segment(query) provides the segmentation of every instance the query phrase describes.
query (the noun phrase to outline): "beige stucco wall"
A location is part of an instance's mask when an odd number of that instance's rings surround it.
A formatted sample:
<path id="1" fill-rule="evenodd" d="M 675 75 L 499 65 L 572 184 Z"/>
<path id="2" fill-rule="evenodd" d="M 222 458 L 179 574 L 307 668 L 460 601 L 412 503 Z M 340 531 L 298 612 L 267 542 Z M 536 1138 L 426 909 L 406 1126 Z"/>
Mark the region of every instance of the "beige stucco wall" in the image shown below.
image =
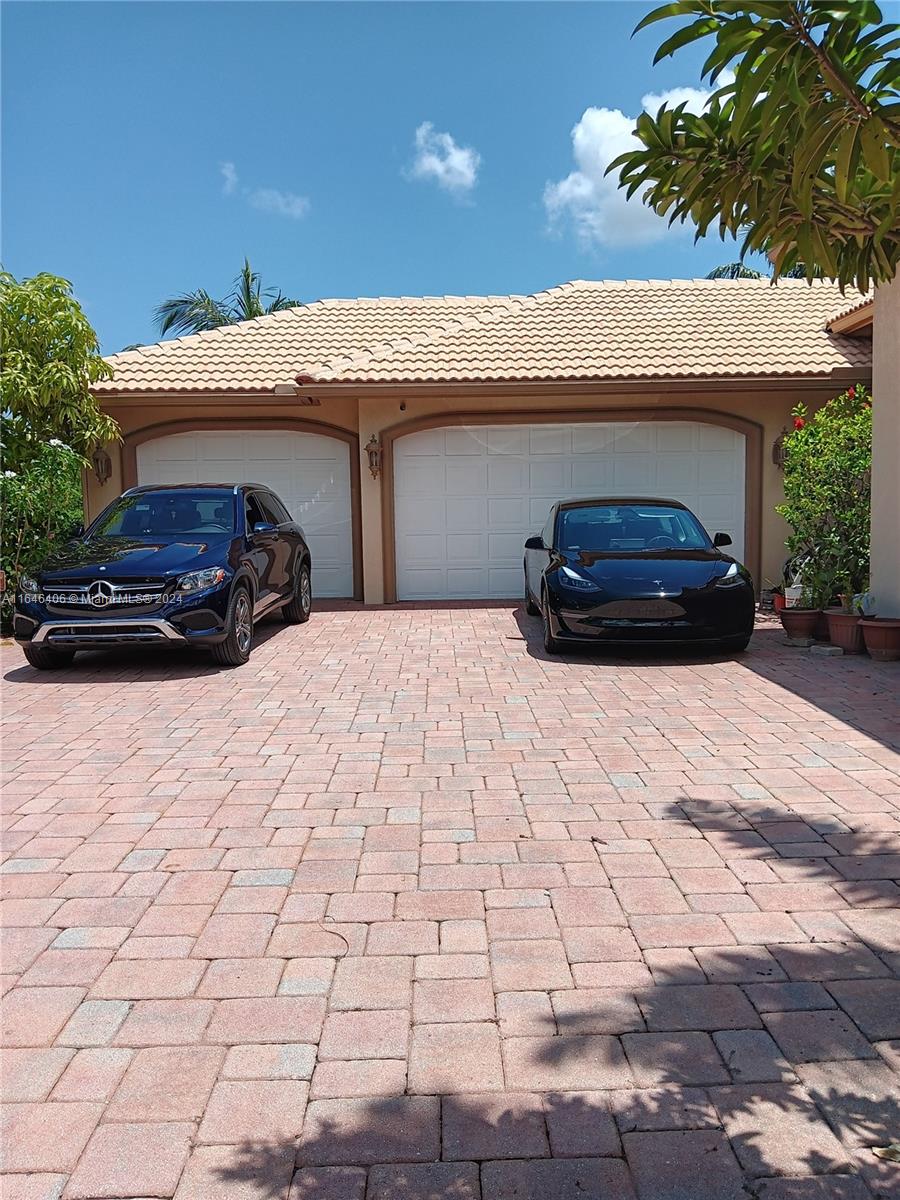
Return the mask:
<path id="1" fill-rule="evenodd" d="M 759 585 L 778 580 L 784 555 L 785 525 L 773 508 L 783 497 L 780 471 L 772 462 L 771 447 L 781 430 L 789 423 L 792 406 L 802 399 L 811 409 L 841 389 L 833 383 L 819 388 L 746 388 L 698 389 L 666 388 L 651 392 L 542 391 L 485 389 L 431 393 L 394 390 L 364 394 L 321 394 L 321 405 L 307 408 L 290 399 L 256 398 L 180 398 L 108 402 L 103 406 L 116 417 L 125 435 L 178 421 L 217 421 L 225 428 L 230 420 L 290 418 L 322 423 L 358 433 L 360 461 L 360 496 L 364 593 L 367 602 L 377 604 L 384 601 L 384 511 L 381 488 L 388 486 L 384 473 L 378 480 L 371 477 L 364 447 L 373 434 L 381 440 L 387 432 L 404 423 L 447 413 L 505 413 L 542 414 L 571 410 L 601 416 L 608 410 L 645 411 L 662 408 L 704 409 L 749 420 L 761 427 L 762 467 L 760 510 L 761 552 Z M 92 518 L 130 482 L 122 468 L 129 455 L 121 447 L 110 447 L 114 474 L 102 488 L 91 474 L 86 483 L 88 514 Z"/>
<path id="2" fill-rule="evenodd" d="M 870 589 L 878 616 L 900 617 L 900 273 L 892 282 L 877 289 L 875 299 L 873 338 L 873 425 L 871 567 Z"/>

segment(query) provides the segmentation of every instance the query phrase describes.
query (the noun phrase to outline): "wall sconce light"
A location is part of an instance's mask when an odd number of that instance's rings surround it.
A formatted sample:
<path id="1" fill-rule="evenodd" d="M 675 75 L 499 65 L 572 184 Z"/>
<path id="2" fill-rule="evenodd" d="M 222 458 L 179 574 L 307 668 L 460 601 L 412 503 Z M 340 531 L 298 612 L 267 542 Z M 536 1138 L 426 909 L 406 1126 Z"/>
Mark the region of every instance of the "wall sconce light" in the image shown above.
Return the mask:
<path id="1" fill-rule="evenodd" d="M 782 471 L 784 468 L 786 455 L 784 445 L 788 432 L 787 428 L 783 427 L 782 431 L 775 440 L 772 447 L 772 460 L 774 465 Z"/>
<path id="2" fill-rule="evenodd" d="M 105 484 L 111 476 L 112 472 L 112 464 L 110 456 L 102 447 L 98 446 L 93 452 L 91 456 L 91 461 L 96 478 L 101 485 Z"/>
<path id="3" fill-rule="evenodd" d="M 381 445 L 374 433 L 365 447 L 370 471 L 374 480 L 378 478 L 382 469 L 382 450 Z"/>

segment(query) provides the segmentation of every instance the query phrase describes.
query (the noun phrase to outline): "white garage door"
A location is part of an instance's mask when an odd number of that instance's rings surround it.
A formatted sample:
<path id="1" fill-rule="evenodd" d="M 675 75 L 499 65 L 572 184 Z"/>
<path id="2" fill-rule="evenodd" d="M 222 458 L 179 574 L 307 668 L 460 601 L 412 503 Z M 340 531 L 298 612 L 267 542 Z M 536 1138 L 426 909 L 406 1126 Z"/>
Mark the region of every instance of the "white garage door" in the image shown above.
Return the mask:
<path id="1" fill-rule="evenodd" d="M 721 426 L 687 422 L 592 423 L 446 427 L 399 437 L 394 447 L 397 588 L 399 599 L 518 597 L 522 584 L 523 540 L 541 529 L 555 500 L 582 496 L 655 496 L 678 499 L 694 511 L 711 534 L 719 530 L 732 535 L 735 557 L 743 558 L 745 437 Z"/>
<path id="2" fill-rule="evenodd" d="M 140 484 L 208 482 L 255 482 L 267 485 L 280 497 L 294 518 L 304 527 L 312 557 L 314 594 L 329 597 L 348 597 L 353 595 L 352 539 L 349 444 L 329 436 L 280 430 L 247 430 L 243 431 L 202 431 L 173 435 L 146 442 L 137 447 L 137 475 Z"/>

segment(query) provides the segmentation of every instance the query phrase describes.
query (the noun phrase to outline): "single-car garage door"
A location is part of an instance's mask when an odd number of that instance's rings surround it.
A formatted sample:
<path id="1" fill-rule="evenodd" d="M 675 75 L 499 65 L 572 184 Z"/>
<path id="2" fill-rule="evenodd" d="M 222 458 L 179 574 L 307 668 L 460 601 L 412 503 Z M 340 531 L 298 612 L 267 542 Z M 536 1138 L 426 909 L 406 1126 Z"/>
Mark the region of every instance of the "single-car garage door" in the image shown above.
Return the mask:
<path id="1" fill-rule="evenodd" d="M 172 435 L 149 441 L 137 446 L 137 477 L 140 484 L 210 482 L 255 482 L 267 485 L 279 496 L 306 533 L 312 557 L 314 594 L 329 597 L 348 597 L 353 595 L 352 535 L 349 445 L 341 440 L 324 435 L 269 429 L 232 431 L 202 431 Z"/>
<path id="2" fill-rule="evenodd" d="M 745 436 L 724 427 L 693 422 L 634 422 L 455 426 L 425 430 L 398 438 L 394 445 L 396 567 L 398 599 L 461 598 L 512 598 L 521 594 L 524 538 L 541 529 L 553 500 L 581 496 L 655 496 L 678 499 L 694 511 L 711 534 L 719 530 L 730 534 L 739 560 L 744 552 Z"/>

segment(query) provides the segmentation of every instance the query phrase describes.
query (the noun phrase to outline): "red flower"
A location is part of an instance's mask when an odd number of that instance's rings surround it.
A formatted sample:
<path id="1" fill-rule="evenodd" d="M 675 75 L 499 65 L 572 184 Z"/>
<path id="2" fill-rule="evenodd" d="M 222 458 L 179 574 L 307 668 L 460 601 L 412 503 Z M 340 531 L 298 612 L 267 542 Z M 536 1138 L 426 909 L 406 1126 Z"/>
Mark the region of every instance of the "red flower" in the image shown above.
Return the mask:
<path id="1" fill-rule="evenodd" d="M 856 394 L 855 390 L 855 386 L 852 386 L 848 389 L 847 394 L 850 399 L 854 399 Z"/>
<path id="2" fill-rule="evenodd" d="M 793 420 L 793 426 L 795 430 L 802 430 L 806 423 L 803 417 L 797 416 Z"/>

